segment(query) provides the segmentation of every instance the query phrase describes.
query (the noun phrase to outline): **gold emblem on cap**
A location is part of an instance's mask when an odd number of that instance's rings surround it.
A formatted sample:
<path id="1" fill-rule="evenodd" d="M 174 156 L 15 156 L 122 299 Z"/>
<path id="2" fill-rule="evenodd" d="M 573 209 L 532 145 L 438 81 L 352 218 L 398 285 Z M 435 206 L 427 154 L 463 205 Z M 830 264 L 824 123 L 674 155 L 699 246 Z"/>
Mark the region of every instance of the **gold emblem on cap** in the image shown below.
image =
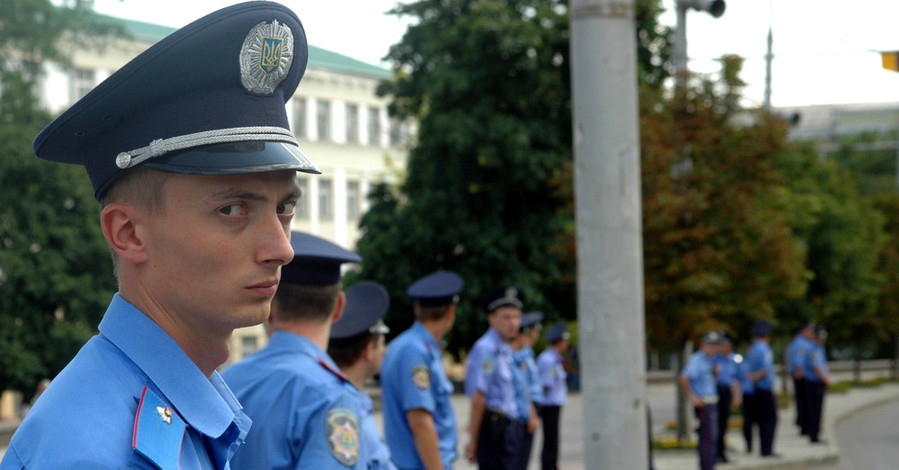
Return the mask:
<path id="1" fill-rule="evenodd" d="M 172 411 L 167 407 L 157 406 L 157 411 L 161 419 L 168 424 L 172 424 Z"/>
<path id="2" fill-rule="evenodd" d="M 270 23 L 262 22 L 253 27 L 246 37 L 240 52 L 240 61 L 241 81 L 246 90 L 252 93 L 263 95 L 272 93 L 275 89 L 286 77 L 291 67 L 294 53 L 294 40 L 293 35 L 289 27 L 274 20 Z"/>
<path id="3" fill-rule="evenodd" d="M 508 298 L 513 299 L 517 299 L 518 295 L 518 290 L 515 286 L 511 286 L 506 289 L 505 293 L 505 297 Z"/>

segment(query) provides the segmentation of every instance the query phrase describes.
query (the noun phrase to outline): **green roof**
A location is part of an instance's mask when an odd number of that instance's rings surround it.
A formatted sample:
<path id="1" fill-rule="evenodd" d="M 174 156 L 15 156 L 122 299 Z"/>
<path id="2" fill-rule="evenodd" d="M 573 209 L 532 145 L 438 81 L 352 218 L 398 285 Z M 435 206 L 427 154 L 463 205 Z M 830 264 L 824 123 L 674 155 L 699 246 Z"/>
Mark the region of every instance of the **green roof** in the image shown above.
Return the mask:
<path id="1" fill-rule="evenodd" d="M 382 67 L 364 62 L 335 52 L 320 48 L 309 44 L 309 68 L 321 69 L 339 73 L 377 79 L 388 79 L 391 75 L 390 71 Z M 125 32 L 137 40 L 152 43 L 156 42 L 178 29 L 176 28 L 127 19 L 113 18 L 124 23 Z"/>

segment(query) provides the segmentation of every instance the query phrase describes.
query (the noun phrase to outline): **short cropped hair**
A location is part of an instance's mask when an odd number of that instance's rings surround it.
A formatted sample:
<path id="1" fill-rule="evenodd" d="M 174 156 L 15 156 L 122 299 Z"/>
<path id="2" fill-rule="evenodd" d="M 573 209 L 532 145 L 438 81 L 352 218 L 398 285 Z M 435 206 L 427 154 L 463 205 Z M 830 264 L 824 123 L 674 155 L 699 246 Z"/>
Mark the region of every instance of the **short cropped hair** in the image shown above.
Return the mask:
<path id="1" fill-rule="evenodd" d="M 357 362 L 363 351 L 370 343 L 375 343 L 383 335 L 379 334 L 374 334 L 367 330 L 351 337 L 336 339 L 330 339 L 328 344 L 327 353 L 337 365 L 338 367 L 343 368 L 351 366 Z"/>
<path id="2" fill-rule="evenodd" d="M 293 284 L 280 284 L 273 300 L 274 304 L 271 312 L 276 320 L 288 322 L 293 321 L 326 321 L 335 309 L 342 288 L 339 283 L 334 285 L 316 286 Z"/>

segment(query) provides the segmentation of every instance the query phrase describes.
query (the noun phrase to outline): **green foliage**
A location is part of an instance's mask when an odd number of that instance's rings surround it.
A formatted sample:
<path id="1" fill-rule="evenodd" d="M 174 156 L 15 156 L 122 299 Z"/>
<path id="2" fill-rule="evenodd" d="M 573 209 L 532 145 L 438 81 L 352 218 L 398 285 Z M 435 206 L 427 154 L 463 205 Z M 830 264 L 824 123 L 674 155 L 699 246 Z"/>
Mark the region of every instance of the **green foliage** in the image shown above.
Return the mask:
<path id="1" fill-rule="evenodd" d="M 35 61 L 60 59 L 60 53 L 56 48 L 64 31 L 78 24 L 89 12 L 56 9 L 44 0 L 18 0 L 0 10 L 0 55 L 8 60 L 0 62 L 0 188 L 0 390 L 10 388 L 32 393 L 37 380 L 57 374 L 93 332 L 115 288 L 108 251 L 97 223 L 97 206 L 85 173 L 81 168 L 45 162 L 34 157 L 31 145 L 35 136 L 50 120 L 50 116 L 39 109 L 31 87 L 37 69 L 23 65 Z"/>

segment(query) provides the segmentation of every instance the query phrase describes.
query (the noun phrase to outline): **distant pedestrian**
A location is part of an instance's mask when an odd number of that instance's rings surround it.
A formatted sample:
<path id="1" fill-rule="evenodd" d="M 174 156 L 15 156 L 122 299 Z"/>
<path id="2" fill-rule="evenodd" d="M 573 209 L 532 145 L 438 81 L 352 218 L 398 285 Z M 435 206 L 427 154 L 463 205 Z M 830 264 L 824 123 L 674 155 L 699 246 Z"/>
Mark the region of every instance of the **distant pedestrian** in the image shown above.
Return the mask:
<path id="1" fill-rule="evenodd" d="M 513 343 L 514 370 L 520 382 L 516 385 L 516 396 L 519 412 L 519 423 L 526 428 L 521 449 L 518 453 L 515 468 L 521 470 L 527 470 L 533 443 L 533 438 L 540 421 L 537 406 L 543 402 L 543 392 L 532 347 L 540 330 L 540 323 L 544 315 L 538 312 L 530 312 L 522 316 L 519 336 Z"/>
<path id="2" fill-rule="evenodd" d="M 805 363 L 807 379 L 806 395 L 805 399 L 807 403 L 806 427 L 807 435 L 812 443 L 819 443 L 823 442 L 820 438 L 820 426 L 823 408 L 823 404 L 826 388 L 831 384 L 831 380 L 827 365 L 825 345 L 827 334 L 825 327 L 818 326 L 815 332 L 816 341 L 805 357 Z"/>
<path id="3" fill-rule="evenodd" d="M 747 377 L 753 381 L 756 421 L 759 427 L 761 457 L 780 457 L 772 451 L 777 421 L 777 413 L 776 400 L 774 394 L 774 384 L 775 376 L 773 354 L 769 344 L 772 327 L 769 322 L 763 320 L 756 322 L 752 329 L 753 343 L 747 355 Z"/>
<path id="4" fill-rule="evenodd" d="M 756 424 L 755 398 L 753 381 L 747 377 L 749 362 L 744 358 L 740 364 L 738 370 L 738 376 L 741 384 L 742 400 L 742 404 L 741 408 L 743 421 L 743 425 L 742 429 L 746 447 L 746 454 L 752 454 L 754 428 Z"/>
<path id="5" fill-rule="evenodd" d="M 718 463 L 726 463 L 730 461 L 726 455 L 726 438 L 731 407 L 740 407 L 742 399 L 740 382 L 737 376 L 738 368 L 733 351 L 733 343 L 729 338 L 722 334 L 721 342 L 718 353 L 715 358 L 715 364 L 717 371 L 717 390 L 719 398 L 718 411 L 719 411 L 717 449 L 716 455 Z"/>
<path id="6" fill-rule="evenodd" d="M 795 424 L 800 428 L 800 435 L 807 435 L 807 421 L 806 417 L 808 408 L 808 403 L 805 399 L 808 395 L 805 363 L 805 359 L 808 354 L 815 345 L 815 323 L 805 323 L 788 347 L 787 362 L 794 386 L 794 398 L 796 413 L 796 420 Z"/>
<path id="7" fill-rule="evenodd" d="M 699 424 L 697 429 L 699 436 L 697 449 L 699 456 L 699 469 L 704 470 L 713 470 L 716 462 L 716 447 L 718 432 L 718 400 L 715 375 L 715 357 L 722 339 L 718 332 L 713 331 L 704 335 L 701 340 L 701 349 L 693 354 L 684 368 L 680 377 L 680 384 L 685 396 L 692 404 Z"/>
<path id="8" fill-rule="evenodd" d="M 541 454 L 541 470 L 555 470 L 558 464 L 559 444 L 559 432 L 562 407 L 567 403 L 567 386 L 566 373 L 562 363 L 562 358 L 569 347 L 570 336 L 565 323 L 557 323 L 548 329 L 543 338 L 551 345 L 539 355 L 537 360 L 538 372 L 543 388 L 544 400 L 540 408 L 543 425 L 544 442 Z"/>

